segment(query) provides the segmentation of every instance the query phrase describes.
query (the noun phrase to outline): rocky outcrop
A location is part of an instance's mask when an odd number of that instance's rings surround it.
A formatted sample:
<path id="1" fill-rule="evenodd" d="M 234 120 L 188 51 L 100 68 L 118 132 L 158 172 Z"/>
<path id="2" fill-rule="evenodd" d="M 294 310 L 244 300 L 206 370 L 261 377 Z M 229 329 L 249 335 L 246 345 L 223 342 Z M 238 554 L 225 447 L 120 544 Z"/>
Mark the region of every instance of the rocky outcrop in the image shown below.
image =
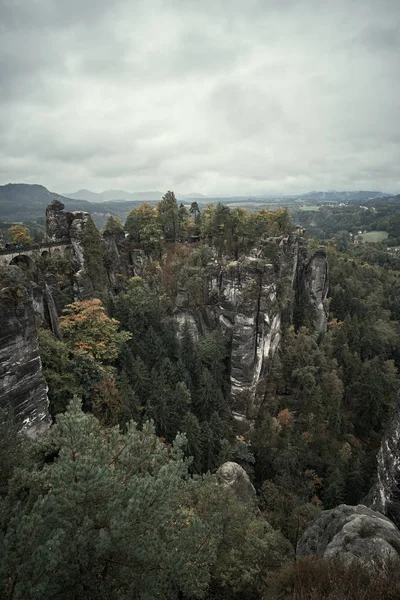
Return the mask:
<path id="1" fill-rule="evenodd" d="M 86 230 L 89 224 L 93 225 L 91 217 L 88 212 L 78 211 L 72 213 L 64 211 L 64 205 L 55 199 L 46 209 L 46 233 L 47 237 L 50 241 L 67 240 L 71 243 L 71 250 L 68 257 L 74 272 L 74 288 L 77 299 L 86 299 L 94 296 L 94 286 L 92 281 L 87 272 L 85 259 L 84 242 Z M 45 292 L 46 299 L 48 297 Z"/>
<path id="2" fill-rule="evenodd" d="M 91 218 L 89 213 L 85 212 L 75 212 L 71 214 L 72 220 L 69 230 L 69 238 L 70 238 L 73 250 L 73 256 L 72 258 L 74 265 L 76 271 L 85 270 L 84 246 L 85 229 L 88 223 Z"/>
<path id="3" fill-rule="evenodd" d="M 303 312 L 304 323 L 309 326 L 313 325 L 317 333 L 325 333 L 327 329 L 327 319 L 328 315 L 327 302 L 326 303 L 329 285 L 328 274 L 328 264 L 325 250 L 321 248 L 313 255 L 311 259 L 302 266 L 298 271 L 299 278 L 296 292 L 297 300 L 297 309 Z"/>
<path id="4" fill-rule="evenodd" d="M 121 257 L 119 247 L 123 245 L 124 238 L 120 235 L 118 236 L 108 232 L 103 232 L 103 240 L 106 256 L 106 265 L 110 288 L 112 292 L 117 293 L 123 289 L 123 285 L 124 277 L 130 274 L 125 262 Z"/>
<path id="5" fill-rule="evenodd" d="M 46 209 L 46 233 L 49 241 L 55 241 L 69 238 L 69 229 L 72 222 L 72 213 L 66 212 L 64 211 L 65 205 L 57 200 L 53 200 Z"/>
<path id="6" fill-rule="evenodd" d="M 377 457 L 377 477 L 375 483 L 364 501 L 365 504 L 375 510 L 387 516 L 400 528 L 400 393 L 397 398 L 396 405 L 382 440 L 381 444 Z"/>
<path id="7" fill-rule="evenodd" d="M 293 320 L 298 296 L 297 289 L 301 285 L 308 299 L 306 304 L 313 314 L 316 327 L 322 331 L 326 326 L 325 302 L 328 285 L 326 256 L 322 254 L 315 255 L 311 261 L 306 261 L 306 244 L 301 231 L 296 231 L 290 235 L 264 239 L 248 256 L 236 261 L 216 257 L 207 267 L 207 279 L 205 283 L 205 305 L 201 308 L 192 309 L 188 290 L 182 289 L 177 292 L 175 316 L 180 324 L 187 323 L 195 340 L 219 326 L 230 344 L 231 390 L 232 407 L 238 419 L 253 419 L 256 415 L 262 398 L 258 392 L 258 383 L 268 371 L 270 362 L 280 341 L 282 319 L 286 318 L 286 324 Z"/>
<path id="8" fill-rule="evenodd" d="M 235 462 L 226 462 L 217 470 L 216 475 L 217 481 L 221 486 L 232 489 L 235 495 L 238 500 L 245 503 L 250 502 L 256 503 L 256 492 L 254 487 L 251 482 L 247 473 L 240 465 Z"/>
<path id="9" fill-rule="evenodd" d="M 47 385 L 43 375 L 39 353 L 33 299 L 32 289 L 19 268 L 12 266 L 5 268 L 0 268 L 0 406 L 4 408 L 10 408 L 21 421 L 24 429 L 28 434 L 33 436 L 46 430 L 50 424 L 50 417 L 48 409 Z"/>
<path id="10" fill-rule="evenodd" d="M 347 564 L 356 561 L 366 565 L 378 568 L 389 562 L 396 562 L 400 567 L 400 532 L 391 520 L 363 505 L 349 506 L 343 504 L 331 510 L 323 511 L 316 521 L 309 526 L 298 543 L 297 550 L 297 555 L 314 555 L 318 558 L 331 559 L 337 558 Z"/>

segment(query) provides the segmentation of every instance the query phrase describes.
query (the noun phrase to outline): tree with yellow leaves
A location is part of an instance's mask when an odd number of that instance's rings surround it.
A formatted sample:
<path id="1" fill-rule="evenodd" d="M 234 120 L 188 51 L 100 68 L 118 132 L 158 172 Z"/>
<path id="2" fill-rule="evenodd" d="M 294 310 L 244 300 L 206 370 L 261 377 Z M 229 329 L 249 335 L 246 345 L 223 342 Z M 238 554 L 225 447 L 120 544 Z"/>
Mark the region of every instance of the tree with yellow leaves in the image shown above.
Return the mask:
<path id="1" fill-rule="evenodd" d="M 66 306 L 63 310 L 60 319 L 60 325 L 64 340 L 73 352 L 80 352 L 88 355 L 95 359 L 102 361 L 112 361 L 117 358 L 120 346 L 124 342 L 131 338 L 131 333 L 118 331 L 120 322 L 115 319 L 108 317 L 100 300 L 95 298 L 90 300 L 75 302 Z"/>
<path id="2" fill-rule="evenodd" d="M 28 245 L 32 243 L 32 240 L 28 228 L 18 224 L 11 226 L 8 230 L 8 235 L 10 244 L 21 245 Z"/>

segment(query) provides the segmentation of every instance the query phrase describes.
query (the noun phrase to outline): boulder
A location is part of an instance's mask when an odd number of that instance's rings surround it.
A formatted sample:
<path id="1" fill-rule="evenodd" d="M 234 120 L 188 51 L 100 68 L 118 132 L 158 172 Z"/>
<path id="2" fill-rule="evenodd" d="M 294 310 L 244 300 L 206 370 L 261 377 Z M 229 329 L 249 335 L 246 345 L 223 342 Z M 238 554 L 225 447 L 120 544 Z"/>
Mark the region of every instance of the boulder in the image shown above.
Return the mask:
<path id="1" fill-rule="evenodd" d="M 313 554 L 318 558 L 329 559 L 340 559 L 347 565 L 355 561 L 368 566 L 379 568 L 389 562 L 400 563 L 400 532 L 391 520 L 381 514 L 370 509 L 363 505 L 351 506 L 343 504 L 333 509 L 325 511 L 306 529 L 297 546 L 297 554 L 302 556 Z"/>
<path id="2" fill-rule="evenodd" d="M 232 489 L 238 500 L 245 503 L 250 502 L 256 502 L 256 491 L 250 480 L 248 474 L 238 463 L 229 461 L 224 463 L 216 472 L 217 481 L 221 486 Z"/>

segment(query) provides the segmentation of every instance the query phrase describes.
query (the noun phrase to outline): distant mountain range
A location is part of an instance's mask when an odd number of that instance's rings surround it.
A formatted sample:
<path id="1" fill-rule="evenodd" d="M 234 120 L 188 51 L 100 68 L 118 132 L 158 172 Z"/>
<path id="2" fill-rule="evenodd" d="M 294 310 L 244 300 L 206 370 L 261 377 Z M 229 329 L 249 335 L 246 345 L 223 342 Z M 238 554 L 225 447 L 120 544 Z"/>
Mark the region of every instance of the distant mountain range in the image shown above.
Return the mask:
<path id="1" fill-rule="evenodd" d="M 164 194 L 158 191 L 153 192 L 133 193 L 109 190 L 98 194 L 85 189 L 69 195 L 63 195 L 50 191 L 42 185 L 30 184 L 10 184 L 0 186 L 0 222 L 24 222 L 35 221 L 40 218 L 44 219 L 46 207 L 54 199 L 61 201 L 69 212 L 81 210 L 90 212 L 97 225 L 101 228 L 110 215 L 116 216 L 124 221 L 128 212 L 144 202 L 158 202 Z M 177 196 L 179 200 L 188 203 L 192 202 L 195 197 L 200 202 L 201 198 L 195 194 L 184 197 Z M 120 199 L 112 199 L 116 194 L 122 196 Z"/>
<path id="2" fill-rule="evenodd" d="M 125 201 L 137 201 L 141 202 L 158 201 L 162 198 L 165 192 L 157 191 L 133 192 L 128 192 L 121 190 L 108 190 L 98 193 L 85 189 L 78 190 L 80 191 L 64 194 L 69 198 L 86 200 L 92 202 Z M 177 199 L 182 200 L 198 198 L 203 198 L 202 194 L 192 193 L 187 194 L 176 194 Z"/>
<path id="3" fill-rule="evenodd" d="M 54 199 L 63 202 L 69 211 L 85 210 L 91 213 L 97 225 L 102 227 L 109 215 L 118 216 L 121 220 L 125 220 L 127 213 L 145 201 L 150 202 L 159 201 L 164 194 L 158 191 L 148 192 L 136 192 L 132 193 L 116 190 L 110 190 L 100 193 L 83 190 L 67 195 L 62 195 L 50 191 L 42 185 L 20 184 L 10 184 L 0 186 L 0 222 L 26 222 L 44 218 L 47 205 Z M 368 191 L 337 191 L 321 192 L 315 191 L 306 194 L 279 196 L 263 195 L 224 197 L 208 197 L 197 194 L 177 195 L 178 200 L 188 204 L 196 200 L 200 205 L 208 202 L 228 204 L 232 206 L 244 206 L 255 209 L 264 205 L 271 207 L 281 205 L 288 206 L 292 204 L 330 202 L 355 202 L 364 203 L 373 199 L 377 202 L 390 198 L 397 204 L 399 198 L 382 192 Z M 120 195 L 120 199 L 111 199 L 116 195 Z"/>
<path id="4" fill-rule="evenodd" d="M 71 198 L 50 191 L 42 185 L 16 184 L 8 184 L 4 186 L 0 186 L 0 221 L 7 222 L 23 222 L 34 221 L 41 218 L 44 219 L 46 207 L 54 199 L 61 201 L 65 206 L 68 211 L 76 211 L 81 210 L 90 212 L 98 225 L 102 226 L 106 220 L 110 215 L 118 216 L 123 219 L 131 209 L 141 204 L 141 201 L 97 202 L 89 202 L 88 200 Z"/>

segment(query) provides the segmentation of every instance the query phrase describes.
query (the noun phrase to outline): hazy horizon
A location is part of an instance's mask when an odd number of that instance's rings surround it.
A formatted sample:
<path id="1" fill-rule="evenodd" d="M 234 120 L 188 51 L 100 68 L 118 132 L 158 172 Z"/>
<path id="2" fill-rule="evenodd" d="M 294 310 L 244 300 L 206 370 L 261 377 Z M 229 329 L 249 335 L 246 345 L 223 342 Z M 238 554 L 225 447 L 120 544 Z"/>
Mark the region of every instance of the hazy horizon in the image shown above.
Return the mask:
<path id="1" fill-rule="evenodd" d="M 318 1 L 270 0 L 186 2 L 153 0 L 135 2 L 96 0 L 62 2 L 22 0 L 0 4 L 0 86 L 0 182 L 38 183 L 55 192 L 67 190 L 174 190 L 211 196 L 282 195 L 307 193 L 312 190 L 376 190 L 392 193 L 400 189 L 399 161 L 400 157 L 400 82 L 398 77 L 400 42 L 400 7 L 397 0 Z"/>

